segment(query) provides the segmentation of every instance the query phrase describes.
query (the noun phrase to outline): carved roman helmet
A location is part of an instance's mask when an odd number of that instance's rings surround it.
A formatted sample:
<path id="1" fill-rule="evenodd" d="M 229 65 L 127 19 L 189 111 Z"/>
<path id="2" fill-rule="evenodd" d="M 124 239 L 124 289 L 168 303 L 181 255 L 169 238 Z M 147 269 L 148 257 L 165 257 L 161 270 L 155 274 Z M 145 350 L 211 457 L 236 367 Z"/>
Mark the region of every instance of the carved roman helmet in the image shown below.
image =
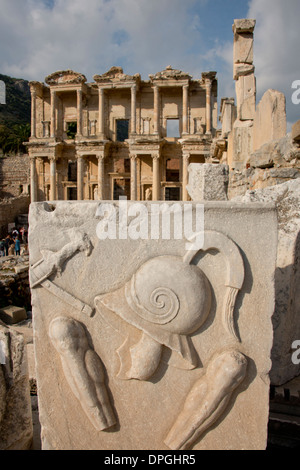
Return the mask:
<path id="1" fill-rule="evenodd" d="M 104 315 L 103 307 L 115 313 L 127 322 L 140 330 L 157 344 L 164 345 L 177 352 L 189 364 L 188 369 L 196 366 L 194 351 L 186 336 L 198 330 L 209 314 L 211 303 L 211 292 L 208 280 L 199 267 L 183 262 L 182 258 L 174 256 L 158 256 L 145 262 L 122 288 L 104 295 L 97 296 L 94 301 L 98 310 L 109 322 L 109 316 Z"/>
<path id="2" fill-rule="evenodd" d="M 135 314 L 136 320 L 142 326 L 147 322 L 171 333 L 187 335 L 192 333 L 200 327 L 207 317 L 210 307 L 211 294 L 207 278 L 199 268 L 193 265 L 184 264 L 181 258 L 176 257 L 160 256 L 145 262 L 141 267 L 132 277 L 131 281 L 125 285 L 125 294 L 127 302 Z"/>
<path id="3" fill-rule="evenodd" d="M 170 357 L 171 365 L 182 368 L 191 369 L 197 366 L 197 355 L 189 336 L 199 330 L 207 318 L 211 307 L 211 289 L 209 281 L 203 272 L 193 261 L 200 251 L 207 252 L 212 249 L 216 250 L 223 254 L 226 270 L 224 282 L 225 291 L 221 317 L 225 332 L 231 336 L 235 341 L 239 341 L 235 328 L 233 317 L 236 297 L 244 281 L 244 263 L 238 248 L 231 239 L 222 233 L 211 231 L 206 231 L 202 248 L 198 248 L 197 243 L 193 248 L 188 250 L 183 257 L 162 255 L 146 261 L 123 287 L 112 292 L 96 296 L 95 303 L 97 311 L 121 334 L 126 336 L 125 341 L 117 351 L 121 361 L 121 367 L 118 377 L 123 378 L 135 378 L 146 381 L 155 371 L 160 361 L 163 344 L 176 353 Z M 140 340 L 133 347 L 130 341 L 130 332 L 120 324 L 119 317 L 142 332 Z M 124 374 L 125 368 L 130 369 Z"/>

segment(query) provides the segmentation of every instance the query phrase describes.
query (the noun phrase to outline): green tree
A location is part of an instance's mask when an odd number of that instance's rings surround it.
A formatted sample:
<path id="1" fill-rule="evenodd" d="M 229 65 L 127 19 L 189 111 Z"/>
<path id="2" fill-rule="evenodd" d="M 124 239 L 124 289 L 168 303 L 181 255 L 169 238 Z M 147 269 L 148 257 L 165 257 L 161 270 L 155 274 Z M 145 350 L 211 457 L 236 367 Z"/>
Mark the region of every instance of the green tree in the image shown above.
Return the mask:
<path id="1" fill-rule="evenodd" d="M 3 125 L 0 126 L 0 146 L 4 154 L 15 153 L 13 154 L 22 153 L 26 153 L 27 149 L 24 145 L 24 142 L 28 141 L 31 133 L 30 124 L 17 124 L 12 126 L 12 128 L 8 128 L 7 126 Z"/>

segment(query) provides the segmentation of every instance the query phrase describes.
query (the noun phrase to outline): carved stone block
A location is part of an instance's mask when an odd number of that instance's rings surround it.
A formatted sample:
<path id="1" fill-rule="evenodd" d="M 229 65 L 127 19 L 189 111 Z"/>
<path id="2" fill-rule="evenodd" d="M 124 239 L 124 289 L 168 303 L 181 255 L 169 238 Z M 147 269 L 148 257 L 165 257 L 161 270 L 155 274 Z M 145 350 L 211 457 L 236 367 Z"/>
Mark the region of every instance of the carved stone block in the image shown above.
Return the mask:
<path id="1" fill-rule="evenodd" d="M 287 128 L 286 115 L 286 100 L 284 94 L 276 90 L 269 89 L 264 94 L 255 111 L 253 127 L 253 150 L 255 151 L 268 142 L 280 139 L 285 137 Z"/>
<path id="2" fill-rule="evenodd" d="M 27 450 L 31 447 L 33 435 L 33 430 L 28 369 L 26 353 L 26 347 L 23 336 L 15 331 L 6 326 L 0 321 L 0 450 Z"/>
<path id="3" fill-rule="evenodd" d="M 256 80 L 254 74 L 249 74 L 251 75 L 240 76 L 236 82 L 236 86 L 237 110 L 237 119 L 242 121 L 253 120 L 255 115 L 256 93 Z"/>
<path id="4" fill-rule="evenodd" d="M 202 449 L 262 449 L 266 448 L 268 419 L 270 354 L 272 343 L 272 315 L 274 307 L 274 275 L 277 240 L 277 224 L 275 206 L 263 204 L 240 205 L 227 202 L 209 202 L 204 205 L 204 226 L 200 223 L 203 206 L 194 203 L 130 202 L 60 202 L 50 205 L 46 203 L 32 203 L 30 213 L 30 249 L 31 257 L 30 278 L 32 294 L 40 417 L 43 449 L 163 450 Z"/>
<path id="5" fill-rule="evenodd" d="M 187 189 L 192 201 L 227 201 L 228 173 L 228 166 L 221 164 L 211 164 L 207 163 L 201 164 L 195 163 L 191 163 L 188 168 L 189 176 L 189 184 L 187 185 Z"/>

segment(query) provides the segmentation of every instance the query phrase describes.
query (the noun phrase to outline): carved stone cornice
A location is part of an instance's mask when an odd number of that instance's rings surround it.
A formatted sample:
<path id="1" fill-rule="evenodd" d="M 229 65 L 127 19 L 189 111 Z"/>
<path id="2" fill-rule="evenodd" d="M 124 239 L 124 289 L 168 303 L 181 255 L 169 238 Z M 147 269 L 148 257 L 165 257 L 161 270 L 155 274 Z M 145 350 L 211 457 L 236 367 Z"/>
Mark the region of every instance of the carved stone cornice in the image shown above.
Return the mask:
<path id="1" fill-rule="evenodd" d="M 152 75 L 149 75 L 149 77 L 152 82 L 158 80 L 188 80 L 192 79 L 192 75 L 191 77 L 188 73 L 182 72 L 181 70 L 173 69 L 170 65 L 168 66 L 167 66 L 165 70 L 162 71 Z"/>
<path id="2" fill-rule="evenodd" d="M 71 70 L 68 70 L 64 71 L 58 71 L 51 74 L 45 78 L 45 83 L 51 86 L 52 85 L 58 85 L 77 84 L 82 84 L 86 82 L 87 81 L 86 77 L 82 74 L 75 72 Z"/>
<path id="3" fill-rule="evenodd" d="M 101 75 L 97 74 L 93 76 L 94 81 L 99 85 L 104 85 L 111 84 L 115 85 L 118 83 L 126 84 L 124 83 L 129 82 L 127 86 L 131 86 L 135 84 L 139 84 L 141 77 L 139 73 L 131 76 L 131 75 L 124 74 L 122 67 L 112 66 L 110 70 Z"/>

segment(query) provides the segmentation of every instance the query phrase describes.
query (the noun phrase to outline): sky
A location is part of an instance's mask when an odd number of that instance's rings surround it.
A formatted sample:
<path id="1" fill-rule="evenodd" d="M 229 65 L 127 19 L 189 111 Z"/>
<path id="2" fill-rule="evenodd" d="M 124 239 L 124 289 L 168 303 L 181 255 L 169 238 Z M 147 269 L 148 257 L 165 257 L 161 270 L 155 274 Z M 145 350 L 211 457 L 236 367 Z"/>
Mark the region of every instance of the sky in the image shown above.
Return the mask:
<path id="1" fill-rule="evenodd" d="M 233 20 L 237 18 L 256 18 L 256 27 L 254 33 L 254 61 L 257 84 L 257 104 L 267 89 L 272 88 L 283 92 L 286 98 L 288 129 L 300 118 L 300 105 L 292 102 L 292 84 L 300 78 L 300 56 L 299 52 L 300 36 L 299 20 L 300 16 L 300 0 L 67 0 L 0 0 L 0 73 L 29 80 L 44 81 L 46 76 L 58 70 L 70 69 L 84 74 L 88 81 L 93 81 L 93 75 L 105 73 L 112 66 L 122 66 L 125 74 L 141 73 L 142 79 L 147 80 L 148 76 L 164 69 L 168 65 L 188 73 L 195 79 L 201 78 L 202 71 L 217 71 L 219 103 L 222 97 L 235 97 L 235 91 L 232 71 L 233 67 Z"/>

